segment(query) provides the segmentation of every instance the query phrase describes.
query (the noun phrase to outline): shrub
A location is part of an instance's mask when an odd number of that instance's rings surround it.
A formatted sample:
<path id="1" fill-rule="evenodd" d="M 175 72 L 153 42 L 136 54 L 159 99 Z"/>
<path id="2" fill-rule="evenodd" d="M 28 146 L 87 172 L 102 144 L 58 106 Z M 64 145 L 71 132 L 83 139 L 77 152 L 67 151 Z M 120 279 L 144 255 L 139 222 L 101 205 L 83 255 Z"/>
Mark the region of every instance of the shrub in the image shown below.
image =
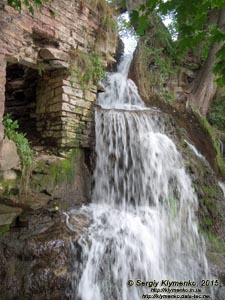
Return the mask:
<path id="1" fill-rule="evenodd" d="M 12 120 L 11 116 L 12 115 L 8 114 L 4 117 L 3 122 L 3 124 L 5 129 L 5 133 L 4 138 L 7 139 L 11 140 L 15 143 L 17 147 L 18 153 L 20 157 L 22 165 L 21 189 L 22 192 L 22 190 L 26 191 L 27 190 L 28 182 L 30 176 L 32 165 L 32 163 L 33 153 L 31 148 L 29 142 L 24 133 L 21 133 L 17 131 L 19 128 L 18 121 L 16 120 Z"/>
<path id="2" fill-rule="evenodd" d="M 78 80 L 80 84 L 82 89 L 85 90 L 91 85 L 89 84 L 97 84 L 99 80 L 105 77 L 105 74 L 103 61 L 101 55 L 95 52 L 91 53 L 86 53 L 79 50 L 75 50 L 72 54 L 72 61 L 70 69 L 71 77 L 72 77 L 72 81 Z"/>

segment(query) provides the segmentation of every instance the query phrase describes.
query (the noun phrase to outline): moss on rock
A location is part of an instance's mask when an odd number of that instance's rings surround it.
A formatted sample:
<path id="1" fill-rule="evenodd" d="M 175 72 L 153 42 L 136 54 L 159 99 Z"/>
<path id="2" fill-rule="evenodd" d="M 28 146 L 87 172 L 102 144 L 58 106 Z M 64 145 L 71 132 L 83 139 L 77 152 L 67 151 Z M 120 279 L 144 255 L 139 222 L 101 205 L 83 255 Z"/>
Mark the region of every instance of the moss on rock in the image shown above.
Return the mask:
<path id="1" fill-rule="evenodd" d="M 40 192 L 46 191 L 48 194 L 52 194 L 55 188 L 60 185 L 66 183 L 71 183 L 75 177 L 76 173 L 76 167 L 79 160 L 81 156 L 81 150 L 78 148 L 76 148 L 66 154 L 66 157 L 46 156 L 39 157 L 35 164 L 31 181 L 30 186 L 33 191 Z"/>
<path id="2" fill-rule="evenodd" d="M 199 120 L 203 131 L 207 132 L 209 136 L 211 139 L 212 143 L 216 156 L 215 155 L 216 163 L 216 164 L 221 175 L 224 176 L 225 176 L 225 163 L 222 156 L 220 149 L 219 142 L 216 136 L 216 134 L 213 128 L 208 122 L 206 118 L 200 115 L 199 116 Z"/>

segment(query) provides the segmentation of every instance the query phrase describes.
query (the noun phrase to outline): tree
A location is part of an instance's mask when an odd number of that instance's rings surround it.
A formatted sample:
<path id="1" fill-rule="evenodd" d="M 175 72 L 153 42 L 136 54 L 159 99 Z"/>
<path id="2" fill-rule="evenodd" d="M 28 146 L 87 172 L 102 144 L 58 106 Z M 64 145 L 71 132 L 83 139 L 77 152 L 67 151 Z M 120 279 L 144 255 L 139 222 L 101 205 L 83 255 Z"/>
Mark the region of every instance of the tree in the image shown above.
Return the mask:
<path id="1" fill-rule="evenodd" d="M 144 36 L 146 32 L 152 31 L 156 32 L 160 22 L 152 22 L 152 18 L 162 18 L 169 15 L 173 23 L 169 31 L 164 27 L 164 31 L 171 35 L 170 41 L 167 35 L 165 35 L 171 49 L 173 50 L 166 54 L 175 57 L 182 57 L 184 61 L 192 50 L 192 55 L 196 55 L 196 59 L 200 62 L 201 68 L 196 77 L 187 84 L 185 88 L 185 95 L 188 103 L 195 107 L 204 115 L 207 113 L 210 104 L 217 90 L 218 86 L 225 88 L 225 1 L 223 0 L 167 0 L 158 0 L 136 1 L 136 8 L 131 1 L 127 0 L 127 6 L 129 9 L 132 23 L 140 36 Z M 172 36 L 175 33 L 177 39 L 173 41 Z"/>

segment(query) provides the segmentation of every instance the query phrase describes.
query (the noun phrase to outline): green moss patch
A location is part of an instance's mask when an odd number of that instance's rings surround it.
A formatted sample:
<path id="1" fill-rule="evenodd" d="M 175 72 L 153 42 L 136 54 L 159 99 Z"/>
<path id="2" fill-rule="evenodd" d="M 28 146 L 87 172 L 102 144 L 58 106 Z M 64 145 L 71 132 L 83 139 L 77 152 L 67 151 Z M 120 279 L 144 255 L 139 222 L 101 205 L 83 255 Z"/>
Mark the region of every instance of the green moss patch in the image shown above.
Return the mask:
<path id="1" fill-rule="evenodd" d="M 46 193 L 52 194 L 56 187 L 64 184 L 68 184 L 72 183 L 76 175 L 77 165 L 79 161 L 81 154 L 81 149 L 77 148 L 67 153 L 67 158 L 61 158 L 57 157 L 52 161 L 44 159 L 40 159 L 36 164 L 34 168 L 33 175 L 31 181 L 31 189 L 36 192 L 48 191 Z"/>

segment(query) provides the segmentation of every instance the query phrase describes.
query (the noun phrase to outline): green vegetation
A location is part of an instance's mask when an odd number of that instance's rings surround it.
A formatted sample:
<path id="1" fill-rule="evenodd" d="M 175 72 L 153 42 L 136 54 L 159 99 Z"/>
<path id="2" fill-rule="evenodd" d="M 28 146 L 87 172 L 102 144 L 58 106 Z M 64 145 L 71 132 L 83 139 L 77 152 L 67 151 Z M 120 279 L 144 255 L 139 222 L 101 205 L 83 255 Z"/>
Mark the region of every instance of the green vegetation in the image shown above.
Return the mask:
<path id="1" fill-rule="evenodd" d="M 225 176 L 225 163 L 222 156 L 220 149 L 219 141 L 217 138 L 214 128 L 210 125 L 205 117 L 199 115 L 198 114 L 200 123 L 203 129 L 204 130 L 208 133 L 211 138 L 212 143 L 216 154 L 216 162 L 219 170 L 222 176 Z"/>
<path id="2" fill-rule="evenodd" d="M 10 228 L 10 227 L 7 223 L 7 225 L 0 226 L 0 239 L 3 238 L 3 235 L 8 232 L 9 232 Z"/>
<path id="3" fill-rule="evenodd" d="M 80 154 L 80 150 L 78 149 L 74 149 L 68 156 L 68 158 L 64 159 L 61 160 L 54 164 L 53 165 L 50 171 L 51 175 L 51 179 L 53 180 L 54 187 L 55 186 L 64 182 L 69 183 L 71 183 L 73 180 L 75 176 L 76 171 L 75 164 L 77 156 Z"/>
<path id="4" fill-rule="evenodd" d="M 21 189 L 22 192 L 22 190 L 26 191 L 27 190 L 28 182 L 30 176 L 32 165 L 32 161 L 33 153 L 30 147 L 29 141 L 28 140 L 25 135 L 25 134 L 18 132 L 19 127 L 18 122 L 19 121 L 13 121 L 10 114 L 8 114 L 4 117 L 3 122 L 4 127 L 5 131 L 5 135 L 4 138 L 7 139 L 11 140 L 15 143 L 17 147 L 18 153 L 20 157 L 22 165 Z"/>
<path id="5" fill-rule="evenodd" d="M 217 60 L 214 64 L 214 72 L 217 76 L 216 81 L 219 86 L 225 87 L 225 34 L 222 22 L 218 20 L 223 18 L 223 11 L 225 8 L 225 4 L 224 0 L 199 0 L 201 1 L 192 0 L 188 1 L 184 0 L 172 0 L 168 1 L 160 0 L 149 0 L 144 4 L 140 5 L 139 10 L 135 10 L 131 12 L 131 21 L 136 29 L 137 34 L 144 35 L 149 26 L 150 18 L 149 17 L 153 12 L 159 15 L 162 19 L 169 16 L 172 21 L 171 25 L 168 28 L 172 37 L 177 39 L 173 42 L 173 46 L 178 56 L 192 49 L 194 53 L 199 53 L 204 60 L 208 56 L 209 50 L 214 43 L 221 43 L 221 48 L 216 52 Z M 215 17 L 216 13 L 220 14 L 220 17 Z"/>
<path id="6" fill-rule="evenodd" d="M 1 234 L 5 233 L 9 231 L 10 227 L 9 225 L 2 225 L 4 226 L 0 226 L 0 234 Z"/>
<path id="7" fill-rule="evenodd" d="M 40 62 L 38 64 L 38 70 L 37 68 L 39 76 L 43 76 L 44 71 L 45 73 L 46 68 L 44 63 Z"/>
<path id="8" fill-rule="evenodd" d="M 141 62 L 138 67 L 141 68 L 140 73 L 143 74 L 142 81 L 145 82 L 145 89 L 148 85 L 152 91 L 157 89 L 157 96 L 165 102 L 172 104 L 175 100 L 174 96 L 168 88 L 168 82 L 176 76 L 177 68 L 174 63 L 172 56 L 168 56 L 165 52 L 165 48 L 161 46 L 155 45 L 153 39 L 145 37 L 143 41 L 142 45 L 140 49 L 141 53 Z"/>
<path id="9" fill-rule="evenodd" d="M 207 236 L 207 240 L 211 245 L 210 249 L 216 252 L 224 254 L 225 252 L 225 246 L 224 242 L 223 242 L 220 240 L 213 234 L 209 232 Z"/>
<path id="10" fill-rule="evenodd" d="M 19 156 L 20 156 L 22 164 L 25 167 L 32 164 L 32 151 L 30 147 L 29 142 L 26 137 L 24 133 L 20 133 L 16 130 L 19 129 L 18 121 L 13 121 L 10 114 L 7 114 L 4 118 L 3 123 L 5 130 L 5 138 L 14 141 L 17 146 Z"/>
<path id="11" fill-rule="evenodd" d="M 34 12 L 35 9 L 40 10 L 43 3 L 45 2 L 49 2 L 49 0 L 17 0 L 7 0 L 7 3 L 11 6 L 20 11 L 21 11 L 22 5 L 23 4 L 28 8 L 31 13 L 35 13 Z"/>
<path id="12" fill-rule="evenodd" d="M 70 68 L 70 70 L 72 81 L 78 80 L 80 84 L 82 89 L 85 91 L 92 84 L 97 84 L 100 79 L 105 78 L 105 74 L 103 60 L 100 54 L 96 53 L 97 52 L 90 53 L 86 53 L 79 50 L 75 50 L 72 54 L 72 60 Z"/>
<path id="13" fill-rule="evenodd" d="M 221 101 L 212 101 L 210 108 L 209 114 L 208 115 L 208 119 L 211 125 L 215 126 L 216 128 L 220 130 L 225 131 L 225 95 L 219 100 Z"/>
<path id="14" fill-rule="evenodd" d="M 54 193 L 55 189 L 63 185 L 72 184 L 77 173 L 77 169 L 80 162 L 80 158 L 82 154 L 80 149 L 78 148 L 63 154 L 67 157 L 58 159 L 49 165 L 47 165 L 45 160 L 41 160 L 37 162 L 34 168 L 36 175 L 31 178 L 30 182 L 30 186 L 32 190 L 36 192 L 40 192 L 44 190 L 48 191 L 50 194 Z"/>

